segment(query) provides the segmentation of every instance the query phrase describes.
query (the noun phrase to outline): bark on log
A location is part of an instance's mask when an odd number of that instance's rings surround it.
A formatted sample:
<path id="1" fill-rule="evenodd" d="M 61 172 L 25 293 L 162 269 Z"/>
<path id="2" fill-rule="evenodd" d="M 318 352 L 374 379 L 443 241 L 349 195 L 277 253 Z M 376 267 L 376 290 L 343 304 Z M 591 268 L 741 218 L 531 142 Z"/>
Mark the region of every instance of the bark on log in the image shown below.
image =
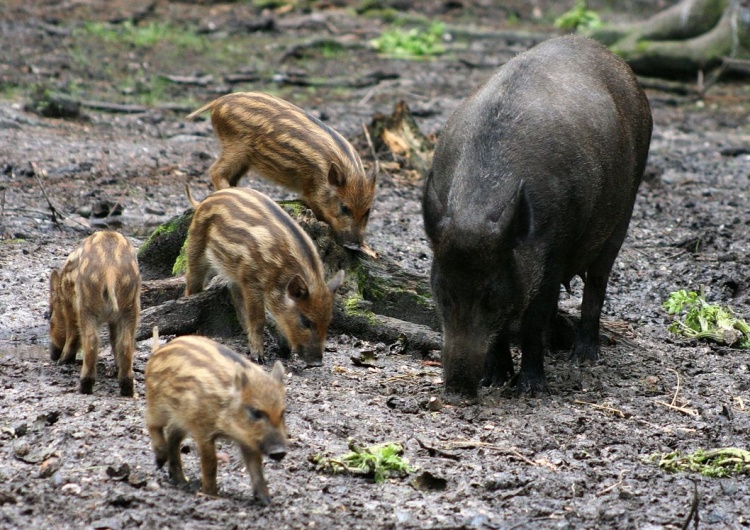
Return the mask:
<path id="1" fill-rule="evenodd" d="M 371 258 L 363 254 L 346 249 L 335 242 L 327 225 L 316 220 L 311 212 L 297 201 L 281 201 L 281 205 L 296 219 L 316 243 L 328 277 L 341 268 L 346 271 L 346 280 L 337 295 L 331 329 L 374 341 L 395 342 L 403 335 L 409 349 L 423 351 L 439 348 L 439 325 L 426 277 L 405 270 L 387 257 Z M 138 336 L 147 338 L 153 325 L 158 325 L 162 334 L 187 334 L 192 333 L 225 335 L 239 330 L 230 296 L 225 288 L 215 287 L 189 298 L 179 298 L 184 291 L 184 278 L 163 278 L 171 275 L 180 254 L 193 213 L 192 209 L 162 225 L 139 249 L 139 260 L 144 277 L 163 279 L 144 281 L 142 300 L 143 311 Z"/>

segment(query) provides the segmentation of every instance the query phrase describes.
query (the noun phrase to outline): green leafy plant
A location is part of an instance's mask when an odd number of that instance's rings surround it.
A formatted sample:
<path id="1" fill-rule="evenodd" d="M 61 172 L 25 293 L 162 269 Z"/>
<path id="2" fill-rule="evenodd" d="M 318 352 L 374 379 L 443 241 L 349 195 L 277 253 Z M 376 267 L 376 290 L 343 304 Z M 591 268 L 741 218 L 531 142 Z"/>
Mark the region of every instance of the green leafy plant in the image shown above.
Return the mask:
<path id="1" fill-rule="evenodd" d="M 594 11 L 588 9 L 585 0 L 576 0 L 575 8 L 563 14 L 555 20 L 554 24 L 556 27 L 565 31 L 576 31 L 580 29 L 592 29 L 601 26 L 601 20 L 598 14 Z"/>
<path id="2" fill-rule="evenodd" d="M 386 31 L 377 39 L 373 40 L 371 44 L 379 53 L 404 58 L 416 58 L 442 54 L 446 50 L 440 42 L 445 31 L 445 25 L 441 22 L 434 22 L 426 31 L 415 27 L 409 30 L 398 28 Z"/>
<path id="3" fill-rule="evenodd" d="M 337 457 L 329 457 L 319 454 L 310 455 L 309 460 L 315 465 L 317 470 L 333 474 L 344 472 L 373 478 L 376 483 L 380 483 L 390 476 L 394 475 L 404 477 L 415 470 L 409 465 L 408 461 L 400 456 L 403 452 L 403 448 L 401 444 L 389 442 L 374 445 L 367 447 L 360 447 L 350 438 L 348 444 L 350 452 Z"/>
<path id="4" fill-rule="evenodd" d="M 746 321 L 736 317 L 734 313 L 730 308 L 708 303 L 705 299 L 703 292 L 697 293 L 692 291 L 680 290 L 670 294 L 669 298 L 663 305 L 669 314 L 676 316 L 668 329 L 674 334 L 696 339 L 710 340 L 722 344 L 744 348 L 750 347 L 750 327 Z"/>
<path id="5" fill-rule="evenodd" d="M 128 20 L 119 25 L 115 25 L 98 22 L 89 22 L 85 24 L 84 29 L 86 33 L 96 36 L 107 42 L 120 42 L 127 43 L 137 48 L 151 48 L 161 42 L 169 42 L 179 47 L 188 49 L 201 50 L 206 46 L 206 38 L 191 30 L 175 27 L 168 23 L 153 22 L 143 25 L 138 25 Z"/>
<path id="6" fill-rule="evenodd" d="M 750 475 L 750 451 L 742 449 L 729 447 L 709 450 L 698 449 L 694 453 L 683 455 L 678 451 L 668 453 L 660 455 L 654 455 L 654 459 L 659 459 L 659 467 L 670 472 L 679 472 L 683 471 L 698 472 L 705 476 L 719 478 L 739 474 Z"/>

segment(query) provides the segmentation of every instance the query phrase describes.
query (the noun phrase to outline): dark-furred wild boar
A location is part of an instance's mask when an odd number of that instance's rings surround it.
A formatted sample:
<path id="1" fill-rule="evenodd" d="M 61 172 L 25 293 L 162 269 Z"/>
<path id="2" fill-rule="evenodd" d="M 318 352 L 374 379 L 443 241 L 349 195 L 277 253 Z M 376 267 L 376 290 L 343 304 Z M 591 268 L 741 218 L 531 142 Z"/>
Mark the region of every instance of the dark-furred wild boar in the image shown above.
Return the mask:
<path id="1" fill-rule="evenodd" d="M 228 280 L 240 321 L 246 327 L 251 355 L 263 362 L 263 334 L 266 307 L 291 348 L 310 366 L 320 366 L 328 328 L 331 321 L 334 295 L 344 279 L 344 271 L 339 271 L 326 283 L 323 276 L 323 266 L 314 243 L 299 225 L 280 207 L 264 194 L 248 188 L 232 188 L 214 192 L 198 204 L 188 195 L 196 209 L 188 233 L 186 248 L 187 265 L 186 278 L 186 296 L 202 291 L 207 274 L 212 268 Z"/>
<path id="2" fill-rule="evenodd" d="M 330 225 L 338 241 L 348 246 L 358 247 L 362 244 L 375 192 L 375 174 L 366 175 L 360 158 L 353 146 L 339 133 L 293 104 L 268 94 L 257 92 L 229 94 L 216 99 L 187 116 L 189 120 L 206 111 L 211 111 L 211 122 L 223 150 L 209 170 L 215 191 L 235 185 L 249 169 L 253 169 L 261 176 L 292 190 L 301 192 L 302 199 L 318 218 Z"/>
<path id="3" fill-rule="evenodd" d="M 217 463 L 215 444 L 216 438 L 226 438 L 238 444 L 257 497 L 264 504 L 270 504 L 270 497 L 262 469 L 263 454 L 278 461 L 286 455 L 287 439 L 284 416 L 285 407 L 284 366 L 277 360 L 270 374 L 232 350 L 207 338 L 194 336 L 179 337 L 158 348 L 158 330 L 154 328 L 154 351 L 147 364 L 145 372 L 146 396 L 146 421 L 158 468 L 167 463 L 171 480 L 176 484 L 185 486 L 188 482 L 183 471 L 180 450 L 182 440 L 189 434 L 195 441 L 201 462 L 202 492 L 215 497 L 218 493 L 216 481 Z"/>
<path id="4" fill-rule="evenodd" d="M 599 358 L 599 320 L 610 272 L 625 236 L 648 155 L 652 124 L 648 100 L 629 67 L 600 44 L 583 37 L 569 36 L 549 40 L 507 62 L 456 109 L 439 137 L 423 197 L 424 225 L 434 251 L 431 282 L 443 324 L 444 344 L 442 356 L 446 391 L 475 396 L 479 384 L 500 384 L 515 376 L 509 345 L 509 327 L 514 321 L 520 324 L 522 357 L 516 390 L 523 394 L 548 390 L 543 367 L 543 337 L 558 302 L 560 288 L 578 274 L 585 281 L 581 320 L 571 355 L 590 362 Z"/>
<path id="5" fill-rule="evenodd" d="M 96 368 L 99 351 L 99 328 L 106 322 L 109 326 L 109 338 L 118 371 L 118 379 L 121 396 L 133 396 L 133 375 L 132 362 L 135 345 L 135 333 L 139 317 L 141 280 L 135 250 L 128 240 L 120 234 L 112 231 L 100 231 L 86 238 L 75 251 L 70 254 L 60 269 L 52 271 L 50 278 L 50 354 L 53 361 L 58 360 L 62 363 L 73 362 L 80 347 L 83 351 L 83 363 L 80 381 L 80 391 L 84 394 L 92 394 L 96 376 Z"/>

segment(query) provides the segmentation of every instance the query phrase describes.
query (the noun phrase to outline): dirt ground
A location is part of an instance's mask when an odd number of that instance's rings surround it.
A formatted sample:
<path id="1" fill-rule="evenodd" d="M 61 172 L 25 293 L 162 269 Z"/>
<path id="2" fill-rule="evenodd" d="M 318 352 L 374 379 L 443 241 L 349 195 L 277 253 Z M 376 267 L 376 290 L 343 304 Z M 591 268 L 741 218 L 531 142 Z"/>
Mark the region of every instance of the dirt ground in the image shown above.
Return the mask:
<path id="1" fill-rule="evenodd" d="M 721 479 L 660 470 L 651 454 L 723 447 L 747 448 L 750 441 L 750 355 L 747 351 L 672 339 L 662 303 L 676 289 L 704 290 L 709 300 L 730 304 L 742 317 L 750 318 L 750 89 L 738 81 L 721 82 L 701 99 L 649 90 L 655 125 L 647 173 L 636 204 L 630 231 L 612 275 L 603 318 L 624 337 L 603 351 L 603 361 L 594 367 L 571 366 L 565 352 L 550 352 L 546 365 L 551 394 L 540 398 L 518 397 L 503 389 L 483 390 L 479 402 L 429 407 L 430 397 L 442 398 L 440 365 L 410 352 L 389 355 L 388 347 L 331 331 L 323 367 L 295 372 L 288 377 L 289 455 L 264 466 L 274 504 L 265 508 L 253 501 L 250 483 L 235 447 L 224 443 L 219 475 L 220 499 L 175 489 L 155 465 L 144 423 L 143 373 L 152 344 L 139 342 L 135 360 L 136 398 L 119 398 L 110 351 L 103 348 L 94 395 L 77 393 L 80 365 L 58 366 L 49 360 L 46 318 L 49 274 L 92 229 L 107 225 L 122 231 L 138 246 L 158 224 L 187 208 L 182 182 L 189 175 L 196 196 L 208 194 L 207 169 L 218 150 L 208 122 L 186 123 L 184 114 L 217 95 L 235 90 L 269 90 L 315 113 L 355 143 L 367 165 L 373 163 L 361 135 L 361 124 L 404 99 L 425 134 L 437 134 L 454 108 L 495 66 L 554 32 L 550 21 L 574 2 L 384 2 L 415 20 L 438 19 L 448 22 L 447 54 L 433 60 L 409 61 L 379 56 L 366 45 L 390 24 L 387 13 L 358 13 L 344 2 L 316 2 L 262 11 L 254 2 L 215 4 L 209 2 L 8 0 L 0 12 L 0 528 L 188 529 L 217 528 L 682 528 L 696 498 L 700 523 L 707 528 L 750 528 L 750 481 L 747 476 Z M 421 179 L 392 163 L 380 177 L 367 238 L 373 247 L 410 270 L 428 275 L 431 257 L 420 214 Z M 307 458 L 314 453 L 345 453 L 349 437 L 361 444 L 400 441 L 415 473 L 378 484 L 364 478 L 318 473 Z M 199 43 L 122 44 L 91 22 L 120 23 L 130 19 L 188 29 Z M 39 85 L 86 103 L 76 119 L 46 118 L 25 109 Z M 670 2 L 589 2 L 611 18 L 651 14 Z M 194 444 L 187 440 L 183 449 L 187 475 L 198 481 L 200 470 Z M 368 348 L 381 352 L 375 367 L 356 367 L 349 358 Z M 292 196 L 269 183 L 250 178 L 244 182 L 280 200 Z M 445 481 L 443 488 L 427 489 L 412 482 L 425 472 Z M 579 282 L 560 305 L 577 312 L 582 290 Z M 96 110 L 96 101 L 130 105 L 133 113 Z M 381 82 L 349 86 L 374 71 L 383 74 Z M 336 40 L 336 45 L 298 46 L 324 37 Z M 118 207 L 123 213 L 97 219 L 93 214 Z M 48 199 L 65 217 L 52 219 Z M 191 79 L 167 83 L 166 74 Z M 241 350 L 242 338 L 228 342 Z"/>

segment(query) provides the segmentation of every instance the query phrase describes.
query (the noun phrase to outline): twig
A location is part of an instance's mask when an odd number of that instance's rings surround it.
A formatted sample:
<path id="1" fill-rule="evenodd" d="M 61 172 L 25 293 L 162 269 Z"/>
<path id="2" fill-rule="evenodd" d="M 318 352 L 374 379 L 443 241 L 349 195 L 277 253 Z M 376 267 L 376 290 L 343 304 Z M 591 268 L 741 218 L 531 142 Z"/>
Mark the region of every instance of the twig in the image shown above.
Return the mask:
<path id="1" fill-rule="evenodd" d="M 622 411 L 605 405 L 601 405 L 594 403 L 577 400 L 573 401 L 578 404 L 583 404 L 591 406 L 591 407 L 609 412 L 615 415 L 619 415 L 622 418 L 627 418 L 628 416 Z"/>
<path id="2" fill-rule="evenodd" d="M 595 496 L 602 496 L 608 493 L 616 488 L 621 485 L 623 481 L 619 479 L 619 481 L 611 485 L 596 493 Z"/>
<path id="3" fill-rule="evenodd" d="M 365 137 L 369 148 L 373 157 L 375 163 L 374 174 L 376 177 L 380 171 L 380 166 L 379 159 L 376 152 L 366 125 L 363 121 L 362 126 Z"/>
<path id="4" fill-rule="evenodd" d="M 677 396 L 679 392 L 681 384 L 681 380 L 679 372 L 671 368 L 667 370 L 669 370 L 675 373 L 677 378 L 677 383 L 675 391 L 673 398 L 671 402 L 671 406 L 674 406 L 676 402 Z"/>
<path id="5" fill-rule="evenodd" d="M 681 530 L 687 530 L 690 525 L 690 521 L 694 520 L 694 528 L 697 530 L 699 523 L 699 515 L 698 511 L 699 505 L 699 499 L 698 494 L 697 485 L 696 481 L 690 479 L 693 483 L 693 499 L 691 504 L 691 508 L 689 513 L 682 525 Z"/>
<path id="6" fill-rule="evenodd" d="M 677 384 L 671 403 L 667 403 L 663 401 L 657 401 L 654 403 L 660 404 L 672 409 L 694 417 L 698 417 L 698 413 L 696 410 L 676 405 L 677 397 L 681 387 L 681 381 L 680 374 L 675 370 L 670 368 L 669 370 L 675 373 L 677 378 Z"/>
<path id="7" fill-rule="evenodd" d="M 48 204 L 50 210 L 52 214 L 52 220 L 60 231 L 62 231 L 62 228 L 57 218 L 58 216 L 62 219 L 66 218 L 52 203 L 41 180 L 40 174 L 43 174 L 42 169 L 41 171 L 33 161 L 31 164 L 36 180 L 40 187 L 44 197 Z"/>
<path id="8" fill-rule="evenodd" d="M 663 401 L 658 400 L 654 403 L 660 404 L 669 408 L 683 413 L 694 417 L 698 417 L 698 411 L 684 407 L 677 406 L 667 403 Z"/>

